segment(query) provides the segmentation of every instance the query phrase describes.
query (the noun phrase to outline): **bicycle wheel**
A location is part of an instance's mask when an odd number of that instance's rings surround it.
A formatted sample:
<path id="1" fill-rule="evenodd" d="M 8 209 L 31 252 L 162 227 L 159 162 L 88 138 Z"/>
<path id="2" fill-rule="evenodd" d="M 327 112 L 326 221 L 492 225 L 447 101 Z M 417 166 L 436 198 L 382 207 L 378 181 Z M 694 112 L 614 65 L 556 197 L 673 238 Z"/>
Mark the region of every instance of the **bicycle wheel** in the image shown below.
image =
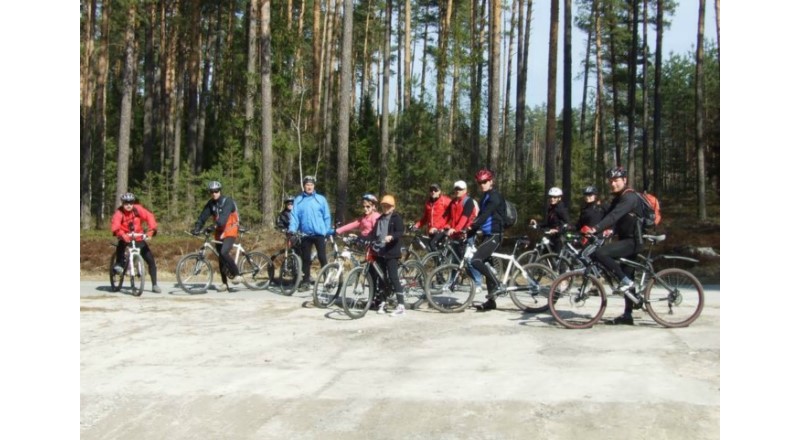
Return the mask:
<path id="1" fill-rule="evenodd" d="M 605 292 L 601 282 L 593 276 L 585 274 L 583 270 L 564 273 L 553 281 L 549 294 L 549 304 L 551 313 L 557 322 L 568 328 L 575 329 L 583 329 L 592 327 L 602 316 L 607 304 Z"/>
<path id="2" fill-rule="evenodd" d="M 301 280 L 301 273 L 302 263 L 299 256 L 293 253 L 288 254 L 282 253 L 275 257 L 273 263 L 276 276 L 275 282 L 279 287 L 282 294 L 290 297 L 295 292 L 299 285 Z"/>
<path id="3" fill-rule="evenodd" d="M 525 290 L 511 290 L 510 296 L 515 305 L 523 311 L 533 313 L 540 313 L 549 310 L 549 291 L 557 275 L 554 271 L 545 266 L 533 263 L 523 266 L 524 272 L 517 269 L 510 280 L 511 287 L 525 287 Z"/>
<path id="4" fill-rule="evenodd" d="M 261 252 L 252 252 L 244 255 L 239 264 L 239 273 L 243 278 L 244 283 L 250 290 L 262 289 L 266 288 L 270 282 L 270 269 L 269 267 L 272 263 L 268 256 Z"/>
<path id="5" fill-rule="evenodd" d="M 112 291 L 117 292 L 121 290 L 122 284 L 124 280 L 124 273 L 119 274 L 114 271 L 114 267 L 116 263 L 116 255 L 112 254 L 109 268 L 109 272 L 110 280 Z"/>
<path id="6" fill-rule="evenodd" d="M 140 254 L 131 254 L 131 259 L 133 271 L 129 274 L 132 292 L 133 295 L 138 297 L 142 295 L 144 288 L 144 280 L 145 276 L 144 269 L 144 261 Z"/>
<path id="7" fill-rule="evenodd" d="M 405 304 L 412 309 L 416 309 L 422 302 L 426 300 L 425 289 L 425 284 L 426 276 L 422 265 L 417 261 L 407 261 L 400 264 L 398 271 L 398 275 L 403 288 Z"/>
<path id="8" fill-rule="evenodd" d="M 318 276 L 312 293 L 312 297 L 314 305 L 320 308 L 327 308 L 334 302 L 339 295 L 344 272 L 340 262 L 332 262 L 322 268 Z"/>
<path id="9" fill-rule="evenodd" d="M 669 268 L 656 273 L 653 279 L 649 281 L 645 289 L 644 296 L 647 312 L 656 322 L 667 328 L 684 327 L 689 325 L 699 317 L 704 307 L 704 292 L 701 284 L 697 278 L 685 270 L 674 268 Z"/>
<path id="10" fill-rule="evenodd" d="M 461 312 L 471 305 L 473 299 L 475 294 L 475 287 L 474 280 L 470 277 L 466 268 L 459 269 L 459 266 L 451 264 L 441 266 L 428 275 L 425 285 L 426 298 L 431 306 L 438 311 L 445 313 Z"/>
<path id="11" fill-rule="evenodd" d="M 420 261 L 424 271 L 428 274 L 432 273 L 436 268 L 445 264 L 444 259 L 440 253 L 436 252 L 431 252 L 422 257 Z"/>
<path id="12" fill-rule="evenodd" d="M 535 263 L 538 258 L 539 258 L 540 254 L 538 250 L 532 250 L 521 253 L 516 259 L 519 264 L 523 266 L 530 264 Z"/>
<path id="13" fill-rule="evenodd" d="M 214 271 L 211 262 L 206 259 L 201 255 L 197 254 L 190 254 L 182 258 L 178 263 L 176 269 L 176 275 L 178 283 L 182 290 L 190 294 L 196 294 L 205 293 L 212 283 Z"/>
<path id="14" fill-rule="evenodd" d="M 562 274 L 573 270 L 569 261 L 559 258 L 559 254 L 553 253 L 548 253 L 543 255 L 542 255 L 536 259 L 535 263 L 543 265 L 554 271 L 558 274 Z"/>
<path id="15" fill-rule="evenodd" d="M 363 317 L 369 309 L 374 295 L 374 287 L 372 277 L 368 276 L 363 267 L 356 267 L 347 274 L 341 292 L 343 310 L 347 315 L 353 319 L 358 319 Z"/>
<path id="16" fill-rule="evenodd" d="M 406 247 L 402 247 L 404 248 L 401 248 L 401 261 L 421 261 L 419 254 L 417 252 Z"/>

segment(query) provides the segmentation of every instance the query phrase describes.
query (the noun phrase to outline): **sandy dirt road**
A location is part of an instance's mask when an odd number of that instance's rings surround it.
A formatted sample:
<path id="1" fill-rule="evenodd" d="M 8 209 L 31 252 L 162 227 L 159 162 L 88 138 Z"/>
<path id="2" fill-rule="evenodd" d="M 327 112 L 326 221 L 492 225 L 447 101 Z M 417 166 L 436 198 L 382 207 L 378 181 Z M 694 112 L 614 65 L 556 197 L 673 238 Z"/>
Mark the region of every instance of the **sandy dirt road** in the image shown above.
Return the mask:
<path id="1" fill-rule="evenodd" d="M 636 327 L 597 326 L 583 331 L 561 329 L 548 314 L 521 314 L 507 298 L 497 302 L 501 310 L 483 313 L 442 314 L 427 308 L 396 318 L 371 313 L 354 322 L 336 308 L 323 310 L 310 307 L 310 290 L 288 298 L 269 291 L 214 292 L 190 296 L 167 282 L 161 295 L 146 291 L 141 298 L 110 292 L 107 282 L 82 281 L 80 307 L 80 427 L 82 439 L 371 439 L 375 438 L 420 439 L 673 439 L 677 438 L 712 439 L 720 438 L 720 287 L 707 287 L 704 314 L 690 328 L 666 330 L 638 311 Z M 616 313 L 620 304 L 611 304 L 607 315 Z"/>

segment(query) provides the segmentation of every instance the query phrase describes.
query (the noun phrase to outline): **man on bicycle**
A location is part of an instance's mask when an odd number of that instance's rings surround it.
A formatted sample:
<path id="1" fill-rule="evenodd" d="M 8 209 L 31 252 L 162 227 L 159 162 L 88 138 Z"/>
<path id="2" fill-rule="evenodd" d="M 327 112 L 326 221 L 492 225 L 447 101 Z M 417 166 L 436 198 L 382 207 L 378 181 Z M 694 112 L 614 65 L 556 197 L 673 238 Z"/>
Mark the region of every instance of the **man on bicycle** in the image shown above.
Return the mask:
<path id="1" fill-rule="evenodd" d="M 635 258 L 641 247 L 641 226 L 640 219 L 642 215 L 640 202 L 633 190 L 627 187 L 627 171 L 621 167 L 616 167 L 608 170 L 607 176 L 611 192 L 614 197 L 610 204 L 607 214 L 593 226 L 583 230 L 590 234 L 594 234 L 598 231 L 604 231 L 609 228 L 613 228 L 613 232 L 603 233 L 608 235 L 615 233 L 618 239 L 599 248 L 593 256 L 596 260 L 615 275 L 621 281 L 615 291 L 625 293 L 634 287 L 633 276 L 634 268 L 626 265 L 624 270 L 616 259 L 621 258 Z M 625 294 L 625 312 L 608 323 L 616 325 L 633 325 L 632 308 L 634 303 Z"/>
<path id="2" fill-rule="evenodd" d="M 209 217 L 214 217 L 215 240 L 223 242 L 215 245 L 219 256 L 219 262 L 222 284 L 216 288 L 220 291 L 228 290 L 226 271 L 233 277 L 232 284 L 238 284 L 243 281 L 235 262 L 231 256 L 230 252 L 238 236 L 239 217 L 235 202 L 229 197 L 221 195 L 222 184 L 217 181 L 210 181 L 207 187 L 210 197 L 200 214 L 192 233 L 198 236 L 202 231 L 203 225 Z"/>
<path id="3" fill-rule="evenodd" d="M 443 195 L 439 184 L 434 183 L 429 186 L 430 197 L 426 201 L 422 218 L 413 225 L 413 229 L 419 229 L 428 225 L 427 233 L 431 239 L 430 244 L 431 250 L 436 250 L 438 244 L 444 236 L 444 228 L 447 223 L 446 212 L 451 200 L 447 195 Z"/>
<path id="4" fill-rule="evenodd" d="M 454 195 L 449 206 L 446 214 L 447 222 L 445 229 L 446 234 L 451 237 L 466 231 L 480 212 L 476 201 L 468 195 L 467 185 L 465 181 L 459 180 L 454 183 L 453 191 Z M 470 263 L 469 266 L 470 274 L 475 282 L 477 292 L 481 292 L 482 276 Z M 474 244 L 475 238 L 473 234 L 463 245 L 458 246 L 457 251 L 463 256 L 468 244 Z"/>
<path id="5" fill-rule="evenodd" d="M 486 279 L 488 292 L 487 301 L 477 307 L 477 311 L 487 311 L 496 309 L 495 297 L 500 284 L 494 273 L 485 263 L 500 245 L 502 240 L 503 226 L 502 214 L 501 210 L 504 204 L 504 199 L 493 186 L 494 173 L 487 169 L 481 169 L 475 174 L 475 179 L 483 193 L 479 206 L 480 211 L 470 227 L 470 236 L 475 235 L 479 230 L 483 232 L 483 239 L 473 256 L 471 263 Z"/>
<path id="6" fill-rule="evenodd" d="M 311 247 L 315 245 L 321 268 L 327 264 L 325 241 L 326 236 L 335 234 L 335 230 L 331 228 L 331 216 L 326 198 L 315 191 L 315 177 L 308 175 L 303 178 L 303 192 L 295 198 L 288 232 L 292 234 L 299 231 L 305 234 L 300 243 L 302 264 L 303 278 L 299 287 L 301 291 L 310 288 L 311 282 L 310 272 L 311 260 Z"/>
<path id="7" fill-rule="evenodd" d="M 157 234 L 157 224 L 154 214 L 136 202 L 134 194 L 127 192 L 121 195 L 121 205 L 114 213 L 111 220 L 111 233 L 119 239 L 116 250 L 116 262 L 113 269 L 118 275 L 124 272 L 123 263 L 126 248 L 133 238 L 129 234 L 133 232 L 138 234 L 145 233 L 141 224 L 148 223 L 147 240 Z M 156 264 L 152 253 L 143 237 L 135 237 L 140 254 L 148 265 L 149 272 L 152 283 L 152 292 L 161 294 L 161 290 L 157 283 L 157 273 Z"/>

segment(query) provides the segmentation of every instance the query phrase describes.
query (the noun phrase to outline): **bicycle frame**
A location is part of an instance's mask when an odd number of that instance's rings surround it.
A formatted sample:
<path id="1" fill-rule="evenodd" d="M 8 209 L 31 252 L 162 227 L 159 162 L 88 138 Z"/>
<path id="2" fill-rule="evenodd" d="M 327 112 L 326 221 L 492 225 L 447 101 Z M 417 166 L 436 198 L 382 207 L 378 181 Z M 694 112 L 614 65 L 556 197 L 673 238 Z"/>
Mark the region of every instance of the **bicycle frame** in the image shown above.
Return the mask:
<path id="1" fill-rule="evenodd" d="M 521 242 L 521 239 L 516 239 L 514 247 L 510 254 L 506 254 L 494 252 L 491 255 L 491 257 L 508 261 L 512 264 L 507 264 L 502 278 L 500 281 L 501 285 L 499 294 L 502 293 L 519 290 L 527 290 L 529 286 L 515 286 L 509 287 L 508 283 L 511 274 L 512 266 L 520 271 L 526 278 L 530 282 L 532 282 L 538 285 L 535 280 L 529 279 L 527 273 L 515 257 L 517 248 Z M 493 270 L 491 265 L 489 270 Z"/>

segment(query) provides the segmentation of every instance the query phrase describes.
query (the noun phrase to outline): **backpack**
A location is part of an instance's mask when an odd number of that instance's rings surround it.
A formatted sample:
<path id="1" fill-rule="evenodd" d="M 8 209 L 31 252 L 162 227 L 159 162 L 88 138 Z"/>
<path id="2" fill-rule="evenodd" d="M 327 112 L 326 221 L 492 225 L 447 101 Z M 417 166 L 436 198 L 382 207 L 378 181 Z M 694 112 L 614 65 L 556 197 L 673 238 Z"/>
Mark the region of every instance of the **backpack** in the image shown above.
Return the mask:
<path id="1" fill-rule="evenodd" d="M 503 205 L 500 211 L 502 219 L 503 227 L 505 229 L 513 227 L 516 223 L 517 219 L 517 210 L 515 204 L 503 198 Z"/>
<path id="2" fill-rule="evenodd" d="M 655 196 L 646 192 L 641 193 L 634 190 L 640 201 L 642 216 L 641 215 L 642 225 L 645 230 L 651 230 L 661 223 L 660 201 Z"/>

